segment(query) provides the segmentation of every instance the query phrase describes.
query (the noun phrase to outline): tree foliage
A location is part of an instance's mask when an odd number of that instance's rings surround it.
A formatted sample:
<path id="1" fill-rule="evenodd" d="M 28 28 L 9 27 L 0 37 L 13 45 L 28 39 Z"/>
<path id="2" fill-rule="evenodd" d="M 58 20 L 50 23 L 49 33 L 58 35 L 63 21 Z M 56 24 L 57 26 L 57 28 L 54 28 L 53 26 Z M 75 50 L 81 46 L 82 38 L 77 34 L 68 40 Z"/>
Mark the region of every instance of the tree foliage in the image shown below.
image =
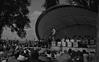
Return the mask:
<path id="1" fill-rule="evenodd" d="M 12 33 L 13 32 L 16 31 L 19 37 L 24 38 L 26 35 L 26 31 L 23 29 L 27 26 L 28 28 L 29 26 L 30 21 L 27 15 L 29 13 L 28 6 L 30 6 L 30 1 L 28 0 L 0 0 L 0 37 L 1 39 L 1 35 L 3 31 L 3 27 L 7 26 L 7 27 L 11 28 Z"/>

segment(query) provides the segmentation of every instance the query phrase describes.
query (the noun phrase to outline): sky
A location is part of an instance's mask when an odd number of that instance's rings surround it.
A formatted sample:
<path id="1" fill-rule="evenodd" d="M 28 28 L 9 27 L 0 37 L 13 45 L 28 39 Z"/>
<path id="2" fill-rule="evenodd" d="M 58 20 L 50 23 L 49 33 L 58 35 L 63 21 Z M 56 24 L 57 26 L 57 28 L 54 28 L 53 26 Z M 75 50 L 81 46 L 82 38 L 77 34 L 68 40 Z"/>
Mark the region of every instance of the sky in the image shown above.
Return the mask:
<path id="1" fill-rule="evenodd" d="M 31 26 L 32 27 L 26 30 L 27 32 L 27 36 L 23 39 L 19 38 L 16 33 L 17 32 L 12 33 L 10 30 L 10 28 L 5 27 L 3 32 L 2 35 L 2 39 L 6 39 L 15 40 L 13 39 L 18 40 L 19 40 L 23 41 L 27 39 L 28 40 L 35 40 L 33 39 L 37 40 L 37 38 L 35 32 L 35 24 L 37 19 L 42 12 L 43 8 L 41 7 L 44 3 L 44 0 L 31 0 L 31 6 L 29 6 L 29 8 L 30 14 L 29 12 L 28 16 L 31 22 L 30 24 Z"/>

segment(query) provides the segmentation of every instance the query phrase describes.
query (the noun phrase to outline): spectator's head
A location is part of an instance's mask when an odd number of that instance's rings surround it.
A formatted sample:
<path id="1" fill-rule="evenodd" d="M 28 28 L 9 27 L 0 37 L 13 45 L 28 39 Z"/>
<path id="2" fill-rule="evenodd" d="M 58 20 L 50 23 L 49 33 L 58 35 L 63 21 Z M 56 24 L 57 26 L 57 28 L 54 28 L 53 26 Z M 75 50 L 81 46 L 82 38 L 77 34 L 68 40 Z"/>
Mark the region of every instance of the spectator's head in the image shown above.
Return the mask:
<path id="1" fill-rule="evenodd" d="M 86 50 L 83 50 L 83 53 L 87 53 Z"/>
<path id="2" fill-rule="evenodd" d="M 67 50 L 64 50 L 64 53 L 67 54 L 68 54 Z"/>
<path id="3" fill-rule="evenodd" d="M 71 53 L 72 51 L 72 49 L 70 49 L 69 48 L 68 53 Z"/>
<path id="4" fill-rule="evenodd" d="M 47 54 L 50 54 L 52 52 L 48 51 L 47 50 Z"/>
<path id="5" fill-rule="evenodd" d="M 0 47 L 0 51 L 3 51 L 3 47 L 1 45 Z"/>

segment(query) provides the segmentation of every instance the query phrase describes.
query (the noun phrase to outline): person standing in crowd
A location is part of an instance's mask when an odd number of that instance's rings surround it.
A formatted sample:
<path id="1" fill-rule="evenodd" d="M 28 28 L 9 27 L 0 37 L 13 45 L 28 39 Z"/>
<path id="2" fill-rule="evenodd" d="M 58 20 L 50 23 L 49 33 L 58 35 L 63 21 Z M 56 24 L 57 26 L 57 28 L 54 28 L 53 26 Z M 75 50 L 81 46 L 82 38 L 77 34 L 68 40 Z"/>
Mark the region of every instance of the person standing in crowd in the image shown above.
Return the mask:
<path id="1" fill-rule="evenodd" d="M 32 49 L 31 51 L 31 55 L 30 60 L 32 62 L 37 62 L 38 60 L 39 54 L 37 50 Z"/>
<path id="2" fill-rule="evenodd" d="M 8 62 L 18 62 L 18 60 L 14 57 L 16 56 L 10 56 L 7 61 Z"/>
<path id="3" fill-rule="evenodd" d="M 56 58 L 57 62 L 71 62 L 71 58 L 70 54 L 66 51 L 65 52 L 60 55 L 60 56 Z"/>
<path id="4" fill-rule="evenodd" d="M 27 50 L 24 50 L 20 51 L 20 53 L 17 59 L 18 61 L 23 62 L 29 62 L 29 52 L 28 54 Z"/>

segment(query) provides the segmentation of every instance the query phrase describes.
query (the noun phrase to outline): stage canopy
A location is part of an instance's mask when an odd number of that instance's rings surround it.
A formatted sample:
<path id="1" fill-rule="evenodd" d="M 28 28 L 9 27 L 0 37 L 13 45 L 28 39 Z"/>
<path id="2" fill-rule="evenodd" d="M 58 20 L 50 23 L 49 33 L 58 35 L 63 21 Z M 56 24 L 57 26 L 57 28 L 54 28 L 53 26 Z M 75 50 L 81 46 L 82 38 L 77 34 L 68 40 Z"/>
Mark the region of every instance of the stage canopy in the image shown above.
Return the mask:
<path id="1" fill-rule="evenodd" d="M 36 28 L 35 32 L 36 30 L 36 34 L 39 40 L 40 39 L 48 38 L 52 30 L 52 28 L 54 25 L 56 32 L 55 38 L 62 38 L 67 36 L 68 37 L 72 37 L 76 35 L 78 36 L 82 35 L 80 36 L 88 36 L 86 35 L 94 37 L 96 36 L 96 30 L 97 32 L 96 27 L 96 21 L 97 13 L 89 10 L 90 9 L 83 8 L 83 7 L 66 5 L 60 5 L 62 6 L 57 6 L 49 9 L 43 12 L 38 19 L 36 23 L 36 27 L 34 28 Z"/>

